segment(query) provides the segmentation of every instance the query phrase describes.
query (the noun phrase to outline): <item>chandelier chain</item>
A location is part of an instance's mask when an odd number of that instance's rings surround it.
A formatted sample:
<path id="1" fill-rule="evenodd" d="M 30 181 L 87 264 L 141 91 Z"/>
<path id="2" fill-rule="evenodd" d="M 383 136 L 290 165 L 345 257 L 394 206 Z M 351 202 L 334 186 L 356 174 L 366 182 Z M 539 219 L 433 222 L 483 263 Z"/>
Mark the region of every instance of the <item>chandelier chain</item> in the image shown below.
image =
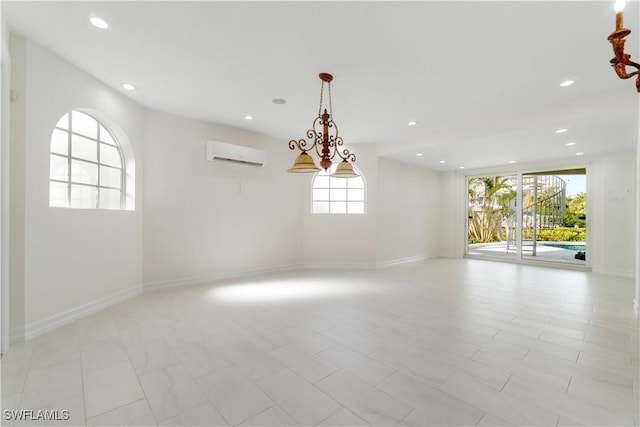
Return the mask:
<path id="1" fill-rule="evenodd" d="M 329 113 L 331 118 L 333 118 L 332 107 L 332 103 L 331 88 L 331 84 L 329 81 L 328 86 L 329 104 Z"/>
<path id="2" fill-rule="evenodd" d="M 319 106 L 318 117 L 321 117 L 322 113 L 323 98 L 324 86 L 324 81 L 322 81 L 321 85 L 320 98 L 320 102 Z"/>
<path id="3" fill-rule="evenodd" d="M 319 118 L 322 114 L 323 98 L 324 90 L 324 86 L 325 82 L 323 81 L 321 85 L 320 102 L 319 107 L 318 116 Z M 332 108 L 331 84 L 332 83 L 328 82 L 327 82 L 328 89 L 329 105 L 329 113 L 331 117 L 333 117 Z"/>

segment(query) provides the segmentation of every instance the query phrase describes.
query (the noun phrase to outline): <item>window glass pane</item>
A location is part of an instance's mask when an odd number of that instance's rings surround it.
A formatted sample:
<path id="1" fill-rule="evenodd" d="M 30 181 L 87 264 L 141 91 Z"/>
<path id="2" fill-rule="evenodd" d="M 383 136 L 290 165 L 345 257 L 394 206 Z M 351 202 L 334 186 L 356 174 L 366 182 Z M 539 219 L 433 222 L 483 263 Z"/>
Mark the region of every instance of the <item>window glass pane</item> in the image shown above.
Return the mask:
<path id="1" fill-rule="evenodd" d="M 330 187 L 333 188 L 346 188 L 348 179 L 342 178 L 330 178 Z"/>
<path id="2" fill-rule="evenodd" d="M 54 207 L 68 207 L 68 189 L 67 184 L 55 182 L 50 182 L 50 197 L 49 206 Z"/>
<path id="3" fill-rule="evenodd" d="M 101 141 L 112 145 L 116 145 L 116 143 L 109 132 L 102 126 L 100 126 L 100 139 Z"/>
<path id="4" fill-rule="evenodd" d="M 349 188 L 364 188 L 364 180 L 360 177 L 354 177 L 352 178 L 347 178 L 347 184 Z"/>
<path id="5" fill-rule="evenodd" d="M 119 151 L 117 147 L 103 144 L 100 144 L 100 163 L 118 167 L 121 167 L 121 161 Z"/>
<path id="6" fill-rule="evenodd" d="M 349 189 L 348 192 L 348 200 L 351 201 L 364 201 L 364 189 Z"/>
<path id="7" fill-rule="evenodd" d="M 71 208 L 96 208 L 97 202 L 97 189 L 98 188 L 71 184 Z"/>
<path id="8" fill-rule="evenodd" d="M 346 202 L 332 202 L 334 201 L 330 202 L 330 213 L 335 214 L 333 213 L 337 214 L 346 213 Z"/>
<path id="9" fill-rule="evenodd" d="M 351 214 L 364 214 L 364 202 L 348 202 L 347 205 L 348 213 Z"/>
<path id="10" fill-rule="evenodd" d="M 68 130 L 69 126 L 68 127 L 69 121 L 69 114 L 66 114 L 57 122 L 56 127 L 58 127 L 67 130 Z"/>
<path id="11" fill-rule="evenodd" d="M 72 182 L 90 184 L 94 185 L 98 185 L 98 166 L 94 164 L 76 160 L 72 160 L 71 167 L 71 178 Z"/>
<path id="12" fill-rule="evenodd" d="M 329 190 L 327 189 L 314 189 L 313 192 L 313 200 L 316 201 L 328 201 L 329 199 Z"/>
<path id="13" fill-rule="evenodd" d="M 76 111 L 72 111 L 72 131 L 89 137 L 97 140 L 98 125 L 97 121 L 91 117 L 83 113 Z"/>
<path id="14" fill-rule="evenodd" d="M 346 189 L 338 189 L 332 188 L 330 191 L 330 199 L 333 201 L 344 201 L 348 198 L 345 197 L 347 196 Z"/>
<path id="15" fill-rule="evenodd" d="M 76 135 L 72 135 L 72 149 L 71 156 L 97 162 L 97 142 Z"/>
<path id="16" fill-rule="evenodd" d="M 349 214 L 365 214 L 365 186 L 364 179 L 360 176 L 352 178 L 334 178 L 330 176 L 336 169 L 339 163 L 335 163 L 328 172 L 322 171 L 314 176 L 312 192 L 312 213 Z"/>
<path id="17" fill-rule="evenodd" d="M 313 187 L 316 188 L 329 188 L 329 176 L 317 175 L 314 180 L 313 183 Z"/>
<path id="18" fill-rule="evenodd" d="M 101 166 L 100 169 L 100 186 L 104 186 L 111 187 L 121 188 L 121 172 L 119 169 L 115 169 L 107 167 Z"/>
<path id="19" fill-rule="evenodd" d="M 68 155 L 68 132 L 56 129 L 52 132 L 51 145 L 51 152 L 66 155 Z"/>
<path id="20" fill-rule="evenodd" d="M 325 213 L 329 213 L 329 202 L 314 202 L 312 212 L 316 214 Z"/>
<path id="21" fill-rule="evenodd" d="M 55 155 L 50 155 L 50 179 L 66 181 L 68 180 L 68 159 L 69 158 Z"/>
<path id="22" fill-rule="evenodd" d="M 121 209 L 121 191 L 112 189 L 100 188 L 100 194 L 99 207 L 103 209 Z"/>

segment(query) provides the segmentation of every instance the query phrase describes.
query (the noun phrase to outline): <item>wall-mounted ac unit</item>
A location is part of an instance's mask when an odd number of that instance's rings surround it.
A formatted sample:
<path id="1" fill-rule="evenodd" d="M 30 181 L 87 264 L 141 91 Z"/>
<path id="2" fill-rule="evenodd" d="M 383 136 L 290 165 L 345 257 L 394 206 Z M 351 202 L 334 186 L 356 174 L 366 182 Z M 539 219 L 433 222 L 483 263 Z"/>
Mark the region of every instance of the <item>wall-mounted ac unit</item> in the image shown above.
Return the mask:
<path id="1" fill-rule="evenodd" d="M 211 161 L 223 161 L 262 167 L 266 164 L 267 158 L 267 152 L 264 150 L 216 141 L 207 141 L 206 148 L 206 160 Z"/>

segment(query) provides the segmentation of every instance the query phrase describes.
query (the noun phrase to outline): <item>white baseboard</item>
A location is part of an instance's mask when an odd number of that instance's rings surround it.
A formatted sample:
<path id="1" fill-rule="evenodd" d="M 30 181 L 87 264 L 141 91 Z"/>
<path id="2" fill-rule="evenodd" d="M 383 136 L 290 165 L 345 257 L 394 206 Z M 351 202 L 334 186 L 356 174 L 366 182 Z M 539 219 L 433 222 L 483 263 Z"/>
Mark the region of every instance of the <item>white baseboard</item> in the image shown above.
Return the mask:
<path id="1" fill-rule="evenodd" d="M 433 258 L 433 256 L 429 255 L 420 255 L 418 256 L 414 256 L 396 259 L 380 262 L 379 261 L 376 265 L 377 268 L 383 268 L 407 263 L 418 262 Z"/>
<path id="2" fill-rule="evenodd" d="M 613 269 L 607 268 L 592 266 L 592 272 L 599 274 L 609 275 L 614 276 L 632 279 L 635 279 L 635 272 L 632 270 Z"/>
<path id="3" fill-rule="evenodd" d="M 193 286 L 208 283 L 213 283 L 222 281 L 265 274 L 274 273 L 293 270 L 302 268 L 302 264 L 291 264 L 235 273 L 231 273 L 212 275 L 193 277 L 171 280 L 152 282 L 143 284 L 142 289 L 144 293 L 154 292 L 160 290 L 165 290 L 189 286 Z"/>
<path id="4" fill-rule="evenodd" d="M 439 251 L 437 255 L 437 257 L 446 258 L 462 258 L 462 255 L 457 254 L 455 251 Z"/>
<path id="5" fill-rule="evenodd" d="M 121 291 L 110 296 L 104 297 L 86 304 L 29 324 L 24 326 L 10 330 L 10 343 L 25 341 L 47 332 L 56 328 L 97 312 L 138 295 L 142 294 L 142 287 L 136 285 L 135 287 Z"/>
<path id="6" fill-rule="evenodd" d="M 360 263 L 332 263 L 310 262 L 305 262 L 303 266 L 306 269 L 334 269 L 338 270 L 361 269 L 376 269 L 376 263 L 368 263 L 364 262 Z"/>
<path id="7" fill-rule="evenodd" d="M 389 260 L 375 263 L 370 262 L 352 263 L 332 263 L 310 262 L 304 263 L 304 269 L 329 269 L 340 270 L 355 269 L 355 270 L 383 268 L 407 263 L 418 262 L 433 258 L 435 257 L 431 255 L 417 255 L 419 256 L 414 256 Z"/>

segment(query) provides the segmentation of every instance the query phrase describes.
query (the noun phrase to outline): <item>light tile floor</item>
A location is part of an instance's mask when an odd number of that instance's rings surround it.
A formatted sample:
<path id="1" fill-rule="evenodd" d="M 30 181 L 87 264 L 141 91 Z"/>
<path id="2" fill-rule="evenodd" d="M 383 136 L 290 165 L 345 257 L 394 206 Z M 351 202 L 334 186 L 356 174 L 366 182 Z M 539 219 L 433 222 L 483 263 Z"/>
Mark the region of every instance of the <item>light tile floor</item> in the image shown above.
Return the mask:
<path id="1" fill-rule="evenodd" d="M 11 422 L 3 411 L 2 425 L 78 425 L 101 426 L 132 425 L 231 425 L 254 426 L 298 425 L 347 426 L 382 425 L 545 425 L 638 425 L 639 378 L 638 325 L 633 309 L 633 280 L 582 272 L 475 260 L 435 260 L 376 270 L 339 272 L 304 270 L 146 294 L 12 347 L 2 360 L 2 409 L 69 410 L 69 421 Z"/>

